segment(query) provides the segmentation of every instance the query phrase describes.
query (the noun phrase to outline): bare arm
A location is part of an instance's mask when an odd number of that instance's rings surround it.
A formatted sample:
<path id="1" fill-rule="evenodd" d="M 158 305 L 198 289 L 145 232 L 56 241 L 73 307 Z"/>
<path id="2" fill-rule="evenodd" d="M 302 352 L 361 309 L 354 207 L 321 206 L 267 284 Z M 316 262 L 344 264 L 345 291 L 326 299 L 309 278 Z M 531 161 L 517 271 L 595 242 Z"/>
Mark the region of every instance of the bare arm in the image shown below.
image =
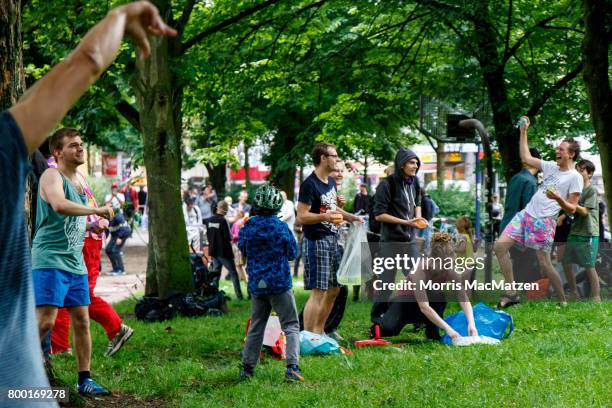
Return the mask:
<path id="1" fill-rule="evenodd" d="M 462 239 L 461 239 L 456 243 L 455 248 L 455 252 L 464 252 L 466 249 L 467 243 L 467 239 L 464 238 L 466 237 L 461 236 Z"/>
<path id="2" fill-rule="evenodd" d="M 565 213 L 562 213 L 557 219 L 557 224 L 555 225 L 559 226 L 563 225 L 564 222 L 566 218 L 567 217 Z"/>
<path id="3" fill-rule="evenodd" d="M 467 319 L 468 325 L 468 335 L 471 336 L 477 336 L 478 334 L 475 324 L 472 306 L 470 301 L 467 301 L 463 302 L 459 302 L 460 305 Z"/>
<path id="4" fill-rule="evenodd" d="M 343 219 L 347 221 L 357 221 L 361 222 L 363 221 L 363 217 L 360 217 L 346 211 L 344 209 L 338 208 L 337 211 L 343 215 Z"/>
<path id="5" fill-rule="evenodd" d="M 520 141 L 519 145 L 520 149 L 520 157 L 523 163 L 541 170 L 541 160 L 533 157 L 529 151 L 527 136 L 527 130 L 529 126 L 529 121 L 527 118 L 527 123 L 520 127 Z"/>
<path id="6" fill-rule="evenodd" d="M 416 283 L 415 295 L 420 311 L 434 324 L 438 327 L 446 331 L 446 332 L 451 338 L 459 337 L 459 334 L 447 324 L 429 304 L 427 294 L 425 290 L 421 289 L 420 282 L 424 282 L 426 278 L 424 271 L 419 267 L 412 276 L 412 281 Z"/>
<path id="7" fill-rule="evenodd" d="M 111 207 L 104 207 L 94 208 L 85 206 L 66 199 L 63 187 L 63 181 L 59 172 L 55 169 L 47 169 L 43 174 L 40 180 L 40 190 L 41 198 L 49 204 L 55 212 L 63 215 L 70 216 L 96 215 L 109 218 L 113 215 Z"/>
<path id="8" fill-rule="evenodd" d="M 576 205 L 576 209 L 575 213 L 581 216 L 587 216 L 589 211 L 589 208 L 580 206 L 581 205 Z"/>
<path id="9" fill-rule="evenodd" d="M 148 2 L 140 1 L 116 8 L 110 11 L 107 16 L 88 32 L 74 51 L 66 58 L 55 66 L 26 92 L 16 105 L 11 108 L 10 112 L 21 129 L 25 143 L 30 153 L 37 149 L 49 134 L 81 96 L 116 58 L 124 34 L 129 34 L 140 49 L 140 57 L 148 57 L 150 50 L 147 34 L 164 35 L 176 35 L 175 31 L 164 24 L 156 8 Z"/>
<path id="10" fill-rule="evenodd" d="M 331 222 L 331 215 L 333 212 L 319 214 L 309 213 L 310 205 L 298 201 L 297 208 L 297 222 L 302 225 L 308 225 L 317 224 L 324 221 Z"/>
<path id="11" fill-rule="evenodd" d="M 478 332 L 476 328 L 475 323 L 472 306 L 468 296 L 465 289 L 466 282 L 470 281 L 469 280 L 469 274 L 465 273 L 459 273 L 454 270 L 450 272 L 450 278 L 455 281 L 461 282 L 461 289 L 456 292 L 458 301 L 466 317 L 468 325 L 468 336 L 477 336 Z M 467 244 L 467 241 L 463 241 Z"/>
<path id="12" fill-rule="evenodd" d="M 576 208 L 580 197 L 580 193 L 571 193 L 568 198 L 568 200 L 563 199 L 557 192 L 547 192 L 546 194 L 548 198 L 556 200 L 564 211 L 568 214 L 572 214 L 576 212 Z"/>
<path id="13" fill-rule="evenodd" d="M 428 302 L 419 301 L 418 304 L 420 311 L 434 324 L 438 327 L 446 331 L 447 334 L 452 338 L 459 337 L 459 334 L 446 323 L 429 304 Z"/>
<path id="14" fill-rule="evenodd" d="M 385 213 L 378 215 L 375 216 L 376 221 L 394 224 L 398 224 L 409 225 L 409 220 L 407 220 L 393 216 L 389 214 Z"/>

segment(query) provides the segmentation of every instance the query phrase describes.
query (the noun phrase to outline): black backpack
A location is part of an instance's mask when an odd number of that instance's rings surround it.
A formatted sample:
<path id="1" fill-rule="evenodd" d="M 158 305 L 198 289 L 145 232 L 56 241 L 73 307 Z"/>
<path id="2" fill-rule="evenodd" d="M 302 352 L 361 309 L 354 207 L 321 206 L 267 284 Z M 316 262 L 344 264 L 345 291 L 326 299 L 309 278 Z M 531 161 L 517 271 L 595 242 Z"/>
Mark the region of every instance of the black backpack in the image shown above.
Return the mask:
<path id="1" fill-rule="evenodd" d="M 204 260 L 208 261 L 208 258 L 202 254 L 196 253 L 190 253 L 192 272 L 192 280 L 196 293 L 201 296 L 207 296 L 216 294 L 219 290 L 220 270 L 211 270 Z"/>

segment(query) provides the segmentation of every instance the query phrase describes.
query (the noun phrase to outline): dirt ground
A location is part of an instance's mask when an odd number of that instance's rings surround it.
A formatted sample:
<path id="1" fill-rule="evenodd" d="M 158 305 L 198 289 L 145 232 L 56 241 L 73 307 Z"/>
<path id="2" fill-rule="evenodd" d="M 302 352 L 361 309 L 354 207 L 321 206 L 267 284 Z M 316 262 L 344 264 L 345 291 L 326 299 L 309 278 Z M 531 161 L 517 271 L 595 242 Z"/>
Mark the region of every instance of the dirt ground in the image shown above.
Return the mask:
<path id="1" fill-rule="evenodd" d="M 101 256 L 102 271 L 96 285 L 95 293 L 110 303 L 116 303 L 131 296 L 136 296 L 136 293 L 143 291 L 146 278 L 147 252 L 147 247 L 143 245 L 139 246 L 128 246 L 124 246 L 124 264 L 126 275 L 122 276 L 110 276 L 105 274 L 112 270 L 110 262 L 107 256 L 103 249 Z"/>
<path id="2" fill-rule="evenodd" d="M 123 248 L 124 258 L 124 265 L 126 274 L 145 274 L 146 272 L 148 250 L 146 246 L 130 246 L 128 245 Z M 112 270 L 111 264 L 107 255 L 103 249 L 101 256 L 102 270 L 102 274 L 109 272 Z"/>

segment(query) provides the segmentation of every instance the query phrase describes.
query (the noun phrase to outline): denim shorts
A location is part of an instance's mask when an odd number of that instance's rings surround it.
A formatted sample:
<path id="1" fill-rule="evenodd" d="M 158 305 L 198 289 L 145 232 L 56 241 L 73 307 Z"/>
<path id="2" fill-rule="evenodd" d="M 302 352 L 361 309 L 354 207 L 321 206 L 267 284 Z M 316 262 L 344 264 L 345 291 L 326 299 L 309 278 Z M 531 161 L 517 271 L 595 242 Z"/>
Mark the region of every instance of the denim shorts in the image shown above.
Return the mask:
<path id="1" fill-rule="evenodd" d="M 42 269 L 33 269 L 32 274 L 34 283 L 34 287 L 36 306 L 45 306 L 43 305 L 55 306 L 59 308 L 64 307 L 86 306 L 90 304 L 90 300 L 88 280 L 87 274 L 80 275 L 57 269 L 46 268 Z"/>

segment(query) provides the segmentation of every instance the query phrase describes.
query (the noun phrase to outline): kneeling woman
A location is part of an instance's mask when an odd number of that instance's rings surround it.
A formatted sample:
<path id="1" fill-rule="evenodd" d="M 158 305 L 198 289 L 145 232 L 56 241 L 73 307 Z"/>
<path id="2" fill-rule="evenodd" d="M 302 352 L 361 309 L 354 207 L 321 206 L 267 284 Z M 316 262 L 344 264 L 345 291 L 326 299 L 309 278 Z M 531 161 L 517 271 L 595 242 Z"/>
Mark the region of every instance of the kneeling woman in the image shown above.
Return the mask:
<path id="1" fill-rule="evenodd" d="M 443 320 L 444 312 L 446 305 L 446 300 L 443 293 L 427 290 L 423 290 L 421 284 L 430 281 L 434 283 L 455 282 L 461 282 L 461 289 L 467 277 L 457 273 L 452 269 L 443 269 L 448 258 L 455 259 L 456 255 L 451 236 L 447 233 L 435 233 L 433 238 L 429 257 L 435 259 L 439 258 L 443 261 L 431 262 L 423 267 L 419 267 L 414 274 L 409 275 L 409 279 L 415 284 L 415 291 L 398 292 L 392 300 L 392 304 L 386 313 L 381 317 L 373 321 L 372 334 L 374 335 L 375 325 L 380 326 L 380 336 L 394 336 L 399 334 L 406 324 L 411 323 L 418 327 L 424 325 L 427 338 L 433 340 L 440 340 L 439 329 L 443 329 L 451 338 L 456 338 L 461 336 Z M 475 325 L 471 304 L 464 290 L 457 290 L 457 298 L 468 320 L 468 335 L 473 336 L 478 335 Z"/>

